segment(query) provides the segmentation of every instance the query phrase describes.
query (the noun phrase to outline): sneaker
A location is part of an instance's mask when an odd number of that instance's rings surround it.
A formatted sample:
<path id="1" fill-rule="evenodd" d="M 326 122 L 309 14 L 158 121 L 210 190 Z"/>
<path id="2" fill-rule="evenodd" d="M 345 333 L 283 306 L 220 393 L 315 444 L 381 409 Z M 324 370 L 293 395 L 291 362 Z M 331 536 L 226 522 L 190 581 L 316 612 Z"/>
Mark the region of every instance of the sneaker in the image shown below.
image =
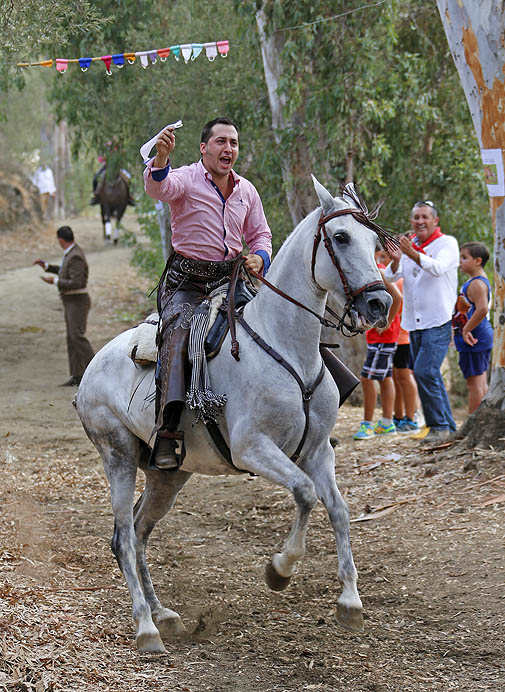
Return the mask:
<path id="1" fill-rule="evenodd" d="M 402 433 L 412 433 L 420 431 L 417 422 L 405 416 L 400 422 L 396 424 L 397 432 Z"/>
<path id="2" fill-rule="evenodd" d="M 451 435 L 451 431 L 447 429 L 435 429 L 431 428 L 425 437 L 421 440 L 421 444 L 430 445 L 434 445 L 441 444 L 447 441 Z"/>
<path id="3" fill-rule="evenodd" d="M 394 423 L 392 423 L 388 426 L 382 425 L 382 418 L 374 427 L 374 435 L 396 434 L 396 427 Z"/>
<path id="4" fill-rule="evenodd" d="M 398 428 L 400 423 L 401 423 L 403 419 L 398 418 L 394 416 L 393 417 L 393 422 L 396 428 Z"/>
<path id="5" fill-rule="evenodd" d="M 353 439 L 358 440 L 365 440 L 373 438 L 375 435 L 374 428 L 371 423 L 362 420 L 359 430 L 354 434 Z"/>

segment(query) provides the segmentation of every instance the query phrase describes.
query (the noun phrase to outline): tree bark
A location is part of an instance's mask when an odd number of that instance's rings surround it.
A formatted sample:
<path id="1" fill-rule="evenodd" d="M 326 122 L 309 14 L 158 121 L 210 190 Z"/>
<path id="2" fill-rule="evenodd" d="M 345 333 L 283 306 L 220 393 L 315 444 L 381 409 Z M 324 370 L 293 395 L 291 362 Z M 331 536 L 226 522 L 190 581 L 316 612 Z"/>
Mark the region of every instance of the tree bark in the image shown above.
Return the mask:
<path id="1" fill-rule="evenodd" d="M 290 151 L 281 153 L 281 166 L 285 191 L 293 225 L 297 225 L 316 205 L 316 199 L 310 180 L 310 154 L 304 141 L 303 132 L 305 126 L 303 112 L 298 112 L 288 122 L 284 114 L 286 99 L 279 88 L 279 84 L 283 73 L 282 60 L 282 52 L 284 45 L 284 39 L 281 33 L 268 32 L 268 23 L 264 8 L 260 7 L 256 14 L 256 19 L 261 41 L 261 48 L 265 79 L 271 108 L 273 135 L 278 146 L 283 149 L 282 134 L 290 130 L 296 134 L 296 143 Z"/>
<path id="2" fill-rule="evenodd" d="M 484 3 L 477 3 L 473 0 L 437 0 L 439 12 L 470 110 L 476 133 L 481 149 L 500 149 L 502 160 L 505 147 L 505 114 L 503 108 L 505 101 L 505 47 L 503 39 L 505 28 L 505 12 L 502 1 L 494 0 Z M 505 435 L 495 427 L 497 420 L 503 426 L 505 407 L 505 204 L 505 197 L 490 197 L 492 222 L 495 235 L 494 250 L 495 307 L 493 360 L 489 391 L 481 405 L 467 422 L 461 432 L 471 437 L 473 446 L 484 443 L 505 448 Z M 495 432 L 490 439 L 490 430 Z"/>

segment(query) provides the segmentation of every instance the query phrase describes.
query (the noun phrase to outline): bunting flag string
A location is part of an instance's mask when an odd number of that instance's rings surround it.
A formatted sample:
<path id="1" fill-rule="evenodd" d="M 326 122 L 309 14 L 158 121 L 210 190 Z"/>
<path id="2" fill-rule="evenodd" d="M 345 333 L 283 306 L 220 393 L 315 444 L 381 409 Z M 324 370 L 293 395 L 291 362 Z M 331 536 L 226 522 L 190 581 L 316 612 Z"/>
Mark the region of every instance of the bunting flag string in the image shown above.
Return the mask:
<path id="1" fill-rule="evenodd" d="M 150 65 L 156 64 L 158 60 L 164 63 L 171 54 L 178 63 L 181 59 L 186 63 L 196 60 L 203 51 L 210 62 L 214 61 L 218 55 L 225 59 L 228 55 L 230 46 L 228 40 L 214 42 L 200 43 L 190 43 L 170 46 L 165 48 L 90 57 L 50 59 L 36 62 L 23 62 L 17 63 L 17 67 L 24 68 L 36 66 L 49 67 L 55 67 L 60 74 L 66 74 L 69 65 L 78 64 L 82 72 L 86 72 L 93 62 L 103 62 L 107 76 L 112 76 L 111 63 L 119 69 L 123 68 L 125 64 L 133 64 L 138 60 L 142 68 L 146 69 Z"/>

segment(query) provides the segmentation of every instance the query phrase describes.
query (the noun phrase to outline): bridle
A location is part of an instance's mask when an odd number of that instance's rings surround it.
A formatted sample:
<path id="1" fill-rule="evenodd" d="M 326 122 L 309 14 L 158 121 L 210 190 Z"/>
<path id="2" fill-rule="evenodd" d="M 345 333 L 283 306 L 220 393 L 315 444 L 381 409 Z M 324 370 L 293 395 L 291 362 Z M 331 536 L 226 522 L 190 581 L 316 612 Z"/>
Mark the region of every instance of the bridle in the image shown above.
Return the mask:
<path id="1" fill-rule="evenodd" d="M 356 312 L 353 307 L 355 298 L 366 291 L 377 290 L 387 290 L 383 280 L 378 280 L 367 283 L 357 289 L 352 290 L 335 253 L 331 239 L 328 235 L 326 228 L 326 223 L 337 217 L 350 214 L 361 224 L 373 230 L 378 236 L 385 249 L 389 246 L 398 246 L 398 240 L 372 221 L 367 214 L 361 209 L 349 207 L 331 212 L 325 215 L 323 210 L 318 223 L 318 228 L 314 238 L 311 263 L 311 272 L 314 283 L 322 290 L 315 277 L 316 257 L 319 245 L 322 240 L 333 264 L 337 270 L 343 287 L 346 300 L 342 316 L 340 316 L 327 306 L 325 310 L 338 320 L 338 325 L 333 325 L 344 334 L 344 328 L 349 332 L 346 336 L 352 336 L 364 332 L 355 325 L 352 313 Z M 345 321 L 348 316 L 351 320 L 351 324 Z"/>
<path id="2" fill-rule="evenodd" d="M 342 269 L 333 247 L 332 241 L 328 236 L 326 228 L 326 223 L 334 218 L 345 215 L 361 216 L 366 218 L 358 209 L 348 208 L 335 211 L 326 215 L 322 212 L 318 224 L 318 229 L 314 239 L 311 264 L 312 279 L 317 286 L 323 290 L 319 285 L 315 277 L 315 270 L 317 250 L 322 239 L 333 265 L 337 268 L 343 287 L 346 298 L 348 303 L 352 303 L 355 297 L 367 290 L 371 289 L 380 288 L 385 290 L 385 284 L 380 280 L 378 280 L 368 283 L 353 291 L 350 287 L 347 279 Z M 362 219 L 358 217 L 359 223 L 363 223 Z"/>

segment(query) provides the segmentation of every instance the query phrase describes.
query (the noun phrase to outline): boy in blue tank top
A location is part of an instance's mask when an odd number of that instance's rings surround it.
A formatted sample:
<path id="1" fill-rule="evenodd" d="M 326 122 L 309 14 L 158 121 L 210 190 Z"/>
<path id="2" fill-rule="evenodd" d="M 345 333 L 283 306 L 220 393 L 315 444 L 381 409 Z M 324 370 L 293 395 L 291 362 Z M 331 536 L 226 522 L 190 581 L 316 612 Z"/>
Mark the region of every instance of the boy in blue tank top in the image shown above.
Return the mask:
<path id="1" fill-rule="evenodd" d="M 491 286 L 483 267 L 489 258 L 489 251 L 482 242 L 467 242 L 460 247 L 460 270 L 471 277 L 463 284 L 456 303 L 453 320 L 455 346 L 459 353 L 459 364 L 467 385 L 468 393 L 468 410 L 470 415 L 477 409 L 488 389 L 487 374 L 493 342 L 493 329 L 488 317 L 491 293 Z"/>

